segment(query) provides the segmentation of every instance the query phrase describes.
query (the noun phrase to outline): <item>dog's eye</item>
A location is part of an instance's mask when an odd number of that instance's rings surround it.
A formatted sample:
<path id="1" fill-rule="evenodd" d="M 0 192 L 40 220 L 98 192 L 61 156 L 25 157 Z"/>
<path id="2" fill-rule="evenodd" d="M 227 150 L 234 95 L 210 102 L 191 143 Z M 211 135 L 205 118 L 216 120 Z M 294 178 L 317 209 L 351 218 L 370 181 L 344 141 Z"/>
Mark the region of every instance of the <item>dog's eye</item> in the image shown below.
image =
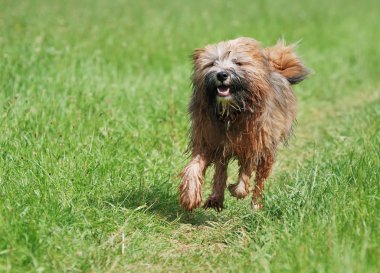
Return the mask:
<path id="1" fill-rule="evenodd" d="M 237 66 L 241 66 L 245 64 L 244 63 L 239 61 L 235 59 L 234 58 L 233 63 L 236 64 Z"/>
<path id="2" fill-rule="evenodd" d="M 215 62 L 213 61 L 208 63 L 203 67 L 208 68 L 214 66 Z"/>

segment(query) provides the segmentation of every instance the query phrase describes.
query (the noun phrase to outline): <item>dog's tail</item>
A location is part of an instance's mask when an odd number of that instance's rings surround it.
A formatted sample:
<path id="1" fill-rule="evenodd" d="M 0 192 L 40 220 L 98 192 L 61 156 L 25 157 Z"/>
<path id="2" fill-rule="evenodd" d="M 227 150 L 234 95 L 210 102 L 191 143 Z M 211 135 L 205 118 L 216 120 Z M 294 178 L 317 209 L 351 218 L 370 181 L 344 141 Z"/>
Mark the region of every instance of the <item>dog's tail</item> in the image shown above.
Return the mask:
<path id="1" fill-rule="evenodd" d="M 265 47 L 264 52 L 273 70 L 274 70 L 282 75 L 288 80 L 290 84 L 296 84 L 300 82 L 306 78 L 310 74 L 310 70 L 304 66 L 303 62 L 296 54 L 294 51 L 298 44 L 286 45 L 284 40 L 279 40 L 275 46 L 266 48 Z"/>

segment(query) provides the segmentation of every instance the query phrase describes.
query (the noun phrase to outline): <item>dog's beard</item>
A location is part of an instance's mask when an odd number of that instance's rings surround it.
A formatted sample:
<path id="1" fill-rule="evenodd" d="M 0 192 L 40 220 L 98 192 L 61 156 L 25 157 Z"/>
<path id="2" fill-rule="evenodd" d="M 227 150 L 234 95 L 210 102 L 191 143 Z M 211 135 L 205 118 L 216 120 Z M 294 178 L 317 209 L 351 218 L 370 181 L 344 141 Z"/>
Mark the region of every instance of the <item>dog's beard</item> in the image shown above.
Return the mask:
<path id="1" fill-rule="evenodd" d="M 216 114 L 222 116 L 227 116 L 234 112 L 242 112 L 248 110 L 251 108 L 248 104 L 249 98 L 248 85 L 243 77 L 234 72 L 231 73 L 231 77 L 227 84 L 223 84 L 216 79 L 216 72 L 211 72 L 205 76 L 205 87 L 208 98 L 209 103 L 212 109 L 214 109 Z M 229 96 L 218 96 L 218 88 L 229 88 Z"/>
<path id="2" fill-rule="evenodd" d="M 226 98 L 224 97 L 216 96 L 216 109 L 218 114 L 222 116 L 228 116 L 232 110 L 240 111 L 242 110 L 241 108 L 233 96 L 234 95 L 230 95 L 230 96 Z"/>

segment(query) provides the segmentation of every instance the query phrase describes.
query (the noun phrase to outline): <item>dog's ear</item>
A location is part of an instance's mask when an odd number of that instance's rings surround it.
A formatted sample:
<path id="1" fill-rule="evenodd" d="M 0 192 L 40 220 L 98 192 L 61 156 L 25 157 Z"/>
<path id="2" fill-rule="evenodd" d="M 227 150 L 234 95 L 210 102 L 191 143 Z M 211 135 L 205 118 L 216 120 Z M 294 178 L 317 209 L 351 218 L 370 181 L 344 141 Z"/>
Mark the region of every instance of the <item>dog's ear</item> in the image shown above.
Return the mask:
<path id="1" fill-rule="evenodd" d="M 306 68 L 301 60 L 294 51 L 298 44 L 286 45 L 284 41 L 280 40 L 275 46 L 266 48 L 264 49 L 264 53 L 269 61 L 271 68 L 279 73 L 283 76 L 288 80 L 290 84 L 296 84 L 300 82 L 306 78 L 310 73 L 310 69 Z"/>
<path id="2" fill-rule="evenodd" d="M 204 48 L 197 48 L 199 49 L 195 49 L 192 54 L 192 57 L 191 55 L 194 64 L 198 61 L 202 53 L 206 51 L 205 50 Z"/>

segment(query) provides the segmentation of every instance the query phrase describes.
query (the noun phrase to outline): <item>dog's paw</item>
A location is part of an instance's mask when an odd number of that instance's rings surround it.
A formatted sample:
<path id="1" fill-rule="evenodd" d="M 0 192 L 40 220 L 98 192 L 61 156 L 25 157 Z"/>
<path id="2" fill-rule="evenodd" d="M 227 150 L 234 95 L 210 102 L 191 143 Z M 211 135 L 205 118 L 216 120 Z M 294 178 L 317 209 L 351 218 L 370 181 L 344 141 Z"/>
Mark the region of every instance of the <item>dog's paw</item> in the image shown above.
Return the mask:
<path id="1" fill-rule="evenodd" d="M 253 211 L 257 212 L 263 209 L 263 205 L 262 203 L 258 203 L 252 202 L 252 207 Z"/>
<path id="2" fill-rule="evenodd" d="M 248 190 L 243 182 L 237 182 L 239 183 L 231 184 L 228 187 L 228 188 L 232 196 L 233 196 L 239 199 L 243 198 L 247 196 L 248 196 L 249 192 L 249 190 Z"/>
<path id="3" fill-rule="evenodd" d="M 198 181 L 193 181 L 183 180 L 181 184 L 179 189 L 180 193 L 180 204 L 182 207 L 188 211 L 192 211 L 194 209 L 198 208 L 200 205 L 202 200 L 201 187 Z"/>
<path id="4" fill-rule="evenodd" d="M 200 206 L 202 199 L 201 193 L 197 190 L 193 189 L 194 190 L 187 190 L 181 191 L 180 198 L 180 203 L 182 207 L 188 211 L 192 211 L 192 210 L 197 208 Z"/>
<path id="5" fill-rule="evenodd" d="M 203 206 L 204 210 L 205 209 L 211 208 L 214 209 L 218 212 L 222 211 L 224 207 L 223 205 L 224 199 L 223 197 L 214 196 L 210 196 L 205 202 Z"/>

